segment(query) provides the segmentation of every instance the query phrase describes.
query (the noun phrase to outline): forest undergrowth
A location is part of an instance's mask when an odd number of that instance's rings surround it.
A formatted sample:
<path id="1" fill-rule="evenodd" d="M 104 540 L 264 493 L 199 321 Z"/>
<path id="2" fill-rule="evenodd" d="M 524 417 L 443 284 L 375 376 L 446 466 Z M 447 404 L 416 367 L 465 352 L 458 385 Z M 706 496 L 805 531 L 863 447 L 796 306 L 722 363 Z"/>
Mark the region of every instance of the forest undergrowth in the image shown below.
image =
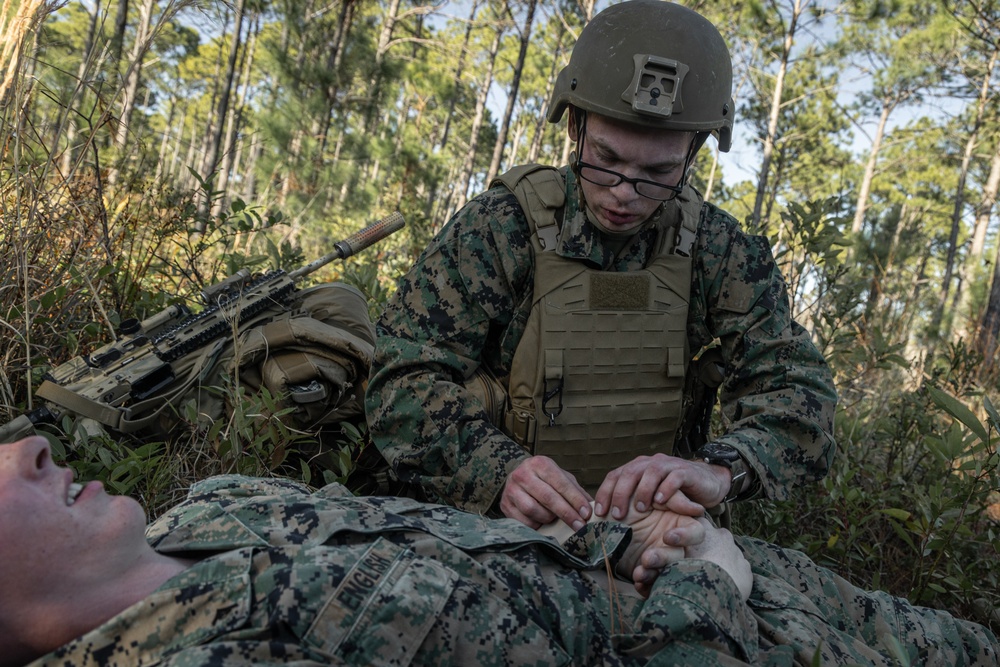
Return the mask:
<path id="1" fill-rule="evenodd" d="M 772 238 L 797 314 L 831 364 L 840 397 L 836 423 L 838 452 L 827 478 L 792 491 L 788 499 L 755 501 L 735 507 L 734 529 L 800 550 L 859 585 L 883 589 L 921 604 L 948 609 L 1000 631 L 1000 423 L 997 366 L 959 336 L 941 337 L 915 324 L 914 312 L 927 304 L 909 296 L 926 282 L 923 272 L 893 282 L 888 273 L 872 274 L 871 266 L 889 267 L 882 237 L 850 233 L 851 201 L 827 199 L 783 204 L 779 227 L 748 228 Z M 31 99 L 47 98 L 25 78 L 7 77 L 0 91 L 0 310 L 0 423 L 40 407 L 34 394 L 47 372 L 114 339 L 126 319 L 144 319 L 181 302 L 196 309 L 200 290 L 241 270 L 295 269 L 387 211 L 337 213 L 313 231 L 269 203 L 247 202 L 192 172 L 198 188 L 182 189 L 134 156 L 141 150 L 132 144 L 116 149 L 107 131 L 115 122 L 108 116 L 79 118 L 79 110 L 57 102 L 36 113 L 25 113 Z M 361 493 L 372 490 L 371 452 L 363 417 L 314 432 L 291 428 L 282 419 L 282 396 L 247 392 L 237 378 L 221 376 L 214 395 L 226 405 L 225 417 L 206 427 L 190 404 L 177 407 L 171 432 L 140 437 L 110 433 L 66 414 L 47 427 L 57 459 L 73 467 L 82 479 L 101 479 L 110 490 L 138 498 L 152 518 L 181 499 L 190 483 L 218 473 L 288 476 L 315 486 L 339 480 Z M 348 282 L 366 294 L 374 318 L 434 228 L 418 215 L 407 229 L 347 261 L 332 264 L 309 279 Z M 67 116 L 79 121 L 71 160 L 47 140 L 65 126 Z M 903 231 L 892 238 L 892 254 L 927 244 Z M 955 321 L 937 331 L 958 331 Z M 379 160 L 373 160 L 368 171 L 379 173 Z"/>

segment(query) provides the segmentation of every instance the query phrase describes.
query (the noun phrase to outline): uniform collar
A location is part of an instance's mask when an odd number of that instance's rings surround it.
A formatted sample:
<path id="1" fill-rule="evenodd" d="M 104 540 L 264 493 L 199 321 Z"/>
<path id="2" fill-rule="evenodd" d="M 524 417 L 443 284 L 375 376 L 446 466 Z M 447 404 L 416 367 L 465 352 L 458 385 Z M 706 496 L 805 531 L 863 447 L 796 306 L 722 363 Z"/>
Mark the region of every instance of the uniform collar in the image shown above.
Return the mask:
<path id="1" fill-rule="evenodd" d="M 250 617 L 251 603 L 250 569 L 252 561 L 252 549 L 246 548 L 228 552 L 200 562 L 166 582 L 152 594 L 90 632 L 32 663 L 29 667 L 42 667 L 71 664 L 76 667 L 99 666 L 118 667 L 159 664 L 163 657 L 183 649 L 208 643 L 213 639 L 246 625 Z"/>

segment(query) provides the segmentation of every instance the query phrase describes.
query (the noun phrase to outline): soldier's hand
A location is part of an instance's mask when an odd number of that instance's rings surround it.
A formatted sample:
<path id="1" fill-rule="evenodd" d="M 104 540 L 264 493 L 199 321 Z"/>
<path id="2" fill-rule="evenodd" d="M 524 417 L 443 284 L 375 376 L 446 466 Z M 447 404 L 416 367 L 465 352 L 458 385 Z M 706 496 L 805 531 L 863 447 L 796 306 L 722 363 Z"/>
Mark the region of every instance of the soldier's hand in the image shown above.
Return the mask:
<path id="1" fill-rule="evenodd" d="M 625 516 L 630 504 L 638 511 L 643 512 L 655 507 L 691 516 L 701 516 L 705 509 L 716 506 L 725 498 L 731 484 L 731 472 L 723 467 L 661 454 L 650 456 L 641 456 L 610 472 L 597 491 L 595 511 L 599 517 L 610 513 L 611 517 L 620 520 Z"/>
<path id="2" fill-rule="evenodd" d="M 617 567 L 618 574 L 631 578 L 638 593 L 645 598 L 649 596 L 654 582 L 665 566 L 686 557 L 686 548 L 678 545 L 698 545 L 705 539 L 706 526 L 694 517 L 669 511 L 657 510 L 638 512 L 631 505 L 623 521 L 632 528 L 632 540 Z"/>
<path id="3" fill-rule="evenodd" d="M 506 517 L 515 519 L 535 529 L 558 518 L 577 531 L 590 519 L 592 499 L 579 484 L 573 475 L 561 469 L 552 459 L 542 456 L 534 456 L 523 461 L 508 477 L 501 496 L 500 509 Z"/>
<path id="4" fill-rule="evenodd" d="M 705 535 L 703 541 L 685 549 L 686 557 L 709 561 L 719 565 L 733 579 L 740 591 L 743 601 L 748 599 L 752 590 L 753 577 L 751 566 L 735 543 L 732 534 L 728 530 L 715 527 L 705 518 L 699 520 L 705 525 Z"/>

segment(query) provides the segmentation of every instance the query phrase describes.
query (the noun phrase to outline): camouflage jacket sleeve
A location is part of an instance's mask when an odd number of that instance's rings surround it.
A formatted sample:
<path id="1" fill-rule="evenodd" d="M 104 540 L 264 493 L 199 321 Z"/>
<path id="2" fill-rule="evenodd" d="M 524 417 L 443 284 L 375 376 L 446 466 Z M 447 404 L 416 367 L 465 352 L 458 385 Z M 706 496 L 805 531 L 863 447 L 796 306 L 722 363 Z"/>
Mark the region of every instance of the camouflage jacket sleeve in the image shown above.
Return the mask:
<path id="1" fill-rule="evenodd" d="M 861 590 L 834 573 L 815 564 L 802 553 L 750 538 L 736 537 L 736 543 L 753 570 L 753 587 L 749 600 L 744 604 L 733 580 L 717 564 L 699 560 L 684 560 L 667 567 L 656 582 L 650 598 L 641 604 L 630 632 L 621 637 L 615 648 L 633 658 L 649 658 L 649 664 L 692 665 L 866 665 L 888 667 L 899 664 L 900 646 L 904 647 L 911 664 L 995 666 L 1000 645 L 992 631 L 978 624 L 961 620 L 943 611 L 919 607 L 883 592 Z"/>
<path id="2" fill-rule="evenodd" d="M 837 397 L 831 371 L 805 329 L 792 319 L 785 282 L 774 261 L 767 238 L 742 234 L 735 219 L 711 205 L 706 205 L 699 231 L 689 316 L 689 337 L 694 351 L 718 337 L 726 367 L 719 400 L 728 430 L 715 441 L 735 447 L 753 468 L 765 494 L 773 499 L 787 498 L 789 488 L 824 478 L 835 453 L 833 424 Z"/>
<path id="3" fill-rule="evenodd" d="M 528 454 L 488 421 L 480 403 L 462 385 L 484 361 L 484 354 L 495 353 L 505 343 L 497 339 L 520 310 L 520 301 L 531 294 L 520 294 L 515 286 L 525 284 L 532 269 L 524 215 L 509 191 L 494 189 L 470 201 L 432 242 L 405 277 L 378 322 L 376 349 L 366 396 L 366 411 L 374 442 L 402 480 L 419 486 L 434 500 L 475 512 L 488 512 L 509 474 Z"/>

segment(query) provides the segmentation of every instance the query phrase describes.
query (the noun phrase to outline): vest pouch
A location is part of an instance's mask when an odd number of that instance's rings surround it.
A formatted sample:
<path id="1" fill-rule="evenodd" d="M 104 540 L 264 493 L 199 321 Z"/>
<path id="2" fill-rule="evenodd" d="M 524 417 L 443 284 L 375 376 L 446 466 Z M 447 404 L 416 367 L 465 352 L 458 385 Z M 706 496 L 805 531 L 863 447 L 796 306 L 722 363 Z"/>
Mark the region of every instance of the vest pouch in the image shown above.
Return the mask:
<path id="1" fill-rule="evenodd" d="M 533 444 L 535 440 L 536 428 L 536 420 L 533 414 L 524 410 L 518 410 L 514 409 L 507 413 L 504 423 L 503 421 L 505 433 L 521 446 L 529 453 L 533 453 Z"/>
<path id="2" fill-rule="evenodd" d="M 530 412 L 513 408 L 510 403 L 505 381 L 499 380 L 491 369 L 483 363 L 464 383 L 464 388 L 476 398 L 481 404 L 489 422 L 503 429 L 506 434 L 530 453 L 534 441 L 536 420 L 534 415 Z"/>

